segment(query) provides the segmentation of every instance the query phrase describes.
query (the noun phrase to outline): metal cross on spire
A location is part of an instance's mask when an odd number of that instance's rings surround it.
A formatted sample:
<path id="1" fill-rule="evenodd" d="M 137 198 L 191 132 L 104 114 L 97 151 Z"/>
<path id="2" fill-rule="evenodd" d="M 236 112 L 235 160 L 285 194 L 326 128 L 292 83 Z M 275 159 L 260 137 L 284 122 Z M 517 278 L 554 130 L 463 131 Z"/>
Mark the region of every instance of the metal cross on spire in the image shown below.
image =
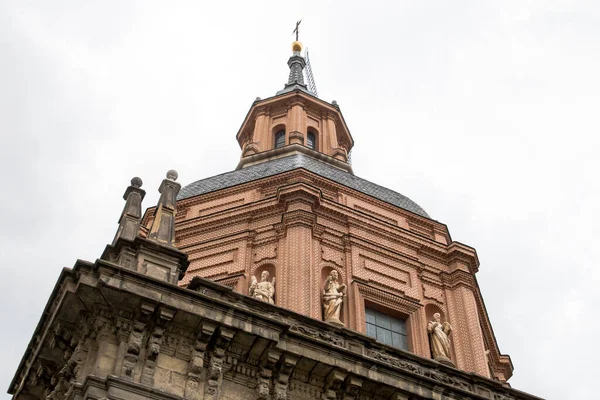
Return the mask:
<path id="1" fill-rule="evenodd" d="M 299 26 L 302 21 L 302 19 L 301 18 L 298 22 L 297 20 L 296 26 L 293 32 L 294 33 L 296 34 L 296 41 L 298 41 L 299 31 Z"/>

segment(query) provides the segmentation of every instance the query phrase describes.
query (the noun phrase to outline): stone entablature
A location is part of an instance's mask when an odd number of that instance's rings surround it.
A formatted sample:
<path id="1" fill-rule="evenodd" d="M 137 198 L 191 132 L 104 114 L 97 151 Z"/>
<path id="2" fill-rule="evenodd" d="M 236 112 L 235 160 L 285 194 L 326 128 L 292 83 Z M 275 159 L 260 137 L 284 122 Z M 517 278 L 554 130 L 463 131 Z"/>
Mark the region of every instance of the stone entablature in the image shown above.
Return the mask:
<path id="1" fill-rule="evenodd" d="M 63 270 L 9 390 L 16 400 L 113 398 L 132 399 L 364 399 L 388 398 L 399 399 L 446 399 L 533 400 L 537 398 L 482 377 L 445 366 L 437 362 L 377 343 L 372 339 L 346 328 L 338 328 L 279 307 L 234 292 L 229 288 L 198 278 L 186 289 L 103 260 L 93 263 L 78 261 L 73 269 Z"/>
<path id="2" fill-rule="evenodd" d="M 410 351 L 423 357 L 431 357 L 426 327 L 434 312 L 438 312 L 455 327 L 452 342 L 454 359 L 458 368 L 504 381 L 513 373 L 510 359 L 499 351 L 473 274 L 478 270 L 477 254 L 472 248 L 450 240 L 446 226 L 369 197 L 304 170 L 296 171 L 179 201 L 178 208 L 185 217 L 177 219 L 176 228 L 177 247 L 189 256 L 190 266 L 180 285 L 187 285 L 196 276 L 210 279 L 229 286 L 239 293 L 248 294 L 251 276 L 259 276 L 265 269 L 277 282 L 274 297 L 274 304 L 319 320 L 323 319 L 321 297 L 324 280 L 331 270 L 337 270 L 341 282 L 349 288 L 340 317 L 347 327 L 365 333 L 365 306 L 369 305 L 406 317 Z M 151 210 L 146 215 L 143 225 L 151 224 Z"/>

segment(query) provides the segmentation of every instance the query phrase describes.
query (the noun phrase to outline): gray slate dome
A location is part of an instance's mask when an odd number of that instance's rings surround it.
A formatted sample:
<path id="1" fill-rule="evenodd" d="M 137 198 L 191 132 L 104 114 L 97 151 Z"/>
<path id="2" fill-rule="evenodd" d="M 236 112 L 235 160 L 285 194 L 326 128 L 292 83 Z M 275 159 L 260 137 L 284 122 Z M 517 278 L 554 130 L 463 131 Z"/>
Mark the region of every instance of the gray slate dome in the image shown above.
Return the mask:
<path id="1" fill-rule="evenodd" d="M 208 193 L 271 176 L 301 168 L 373 197 L 424 217 L 430 218 L 423 208 L 408 198 L 396 192 L 363 179 L 306 155 L 302 154 L 296 154 L 266 162 L 196 181 L 182 188 L 176 199 L 181 200 L 202 194 Z"/>

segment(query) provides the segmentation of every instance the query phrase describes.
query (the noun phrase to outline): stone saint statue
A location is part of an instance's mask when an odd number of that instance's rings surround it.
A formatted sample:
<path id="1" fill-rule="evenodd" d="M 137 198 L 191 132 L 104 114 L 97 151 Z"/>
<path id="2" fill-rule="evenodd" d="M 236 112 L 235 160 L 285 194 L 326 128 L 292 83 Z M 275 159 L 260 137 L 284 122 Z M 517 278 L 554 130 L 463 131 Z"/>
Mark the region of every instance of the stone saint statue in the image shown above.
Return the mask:
<path id="1" fill-rule="evenodd" d="M 433 315 L 433 320 L 428 323 L 427 329 L 429 334 L 431 350 L 434 360 L 454 367 L 454 363 L 451 361 L 450 342 L 449 336 L 452 330 L 451 325 L 447 322 L 441 323 L 441 316 L 438 312 Z"/>
<path id="2" fill-rule="evenodd" d="M 340 319 L 340 315 L 343 299 L 346 293 L 346 285 L 337 283 L 338 275 L 337 271 L 333 270 L 326 279 L 323 289 L 322 296 L 324 312 L 323 313 L 324 321 L 330 323 L 341 326 L 344 326 Z"/>
<path id="3" fill-rule="evenodd" d="M 273 298 L 275 291 L 275 278 L 273 278 L 271 283 L 268 281 L 269 275 L 269 271 L 263 271 L 261 274 L 261 282 L 257 282 L 257 278 L 253 275 L 251 279 L 251 284 L 249 288 L 249 295 L 259 300 L 270 303 L 270 304 L 274 304 Z"/>

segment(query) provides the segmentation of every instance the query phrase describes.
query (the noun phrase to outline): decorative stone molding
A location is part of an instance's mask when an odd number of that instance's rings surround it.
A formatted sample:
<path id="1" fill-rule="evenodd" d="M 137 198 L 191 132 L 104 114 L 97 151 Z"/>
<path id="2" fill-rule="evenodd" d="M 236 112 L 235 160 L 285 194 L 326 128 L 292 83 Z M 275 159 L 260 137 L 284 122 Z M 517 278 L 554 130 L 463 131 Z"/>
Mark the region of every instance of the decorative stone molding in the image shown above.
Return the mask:
<path id="1" fill-rule="evenodd" d="M 326 342 L 332 345 L 340 347 L 345 347 L 345 342 L 343 338 L 335 334 L 331 333 L 327 331 L 315 329 L 304 325 L 297 324 L 290 327 L 290 331 L 299 333 L 300 334 L 321 341 Z"/>
<path id="2" fill-rule="evenodd" d="M 185 388 L 185 397 L 194 400 L 199 400 L 201 397 L 199 389 L 202 371 L 204 367 L 204 359 L 207 346 L 217 327 L 217 325 L 209 321 L 203 321 L 198 333 L 196 339 L 188 367 L 188 371 L 187 380 Z"/>
<path id="3" fill-rule="evenodd" d="M 429 378 L 435 381 L 470 392 L 473 392 L 473 386 L 465 380 L 455 377 L 453 377 L 443 372 L 420 366 L 414 362 L 406 361 L 392 355 L 386 353 L 385 351 L 372 349 L 368 349 L 366 355 L 372 358 L 386 363 L 393 366 L 424 377 Z"/>
<path id="4" fill-rule="evenodd" d="M 301 132 L 295 131 L 293 131 L 289 133 L 289 144 L 297 144 L 304 145 L 304 136 Z"/>
<path id="5" fill-rule="evenodd" d="M 206 382 L 204 392 L 204 399 L 209 400 L 218 400 L 220 397 L 220 390 L 224 371 L 225 353 L 227 348 L 235 333 L 235 331 L 222 326 L 219 329 L 214 347 L 210 356 L 208 368 L 207 367 Z"/>
<path id="6" fill-rule="evenodd" d="M 350 375 L 346 379 L 344 385 L 344 389 L 343 400 L 356 400 L 362 387 L 363 380 L 354 376 Z"/>
<path id="7" fill-rule="evenodd" d="M 74 284 L 57 284 L 47 308 L 57 310 L 45 316 L 36 331 L 9 391 L 18 399 L 62 398 L 142 398 L 166 400 L 230 397 L 238 394 L 252 399 L 259 376 L 268 377 L 260 367 L 271 371 L 269 394 L 273 400 L 283 400 L 289 390 L 294 398 L 360 400 L 377 398 L 374 387 L 392 399 L 434 398 L 441 395 L 456 398 L 538 400 L 533 396 L 517 391 L 484 377 L 447 367 L 432 360 L 376 343 L 373 339 L 347 329 L 331 327 L 321 322 L 276 306 L 256 301 L 214 283 L 200 279 L 195 280 L 198 293 L 141 275 L 114 264 L 99 261 L 96 265 L 78 262 L 74 271 L 66 271 L 60 279 Z M 99 346 L 109 342 L 120 343 L 120 358 L 125 357 L 132 333 L 142 329 L 131 325 L 142 318 L 142 311 L 122 312 L 121 307 L 149 303 L 147 312 L 150 316 L 146 325 L 150 339 L 142 341 L 149 355 L 160 354 L 155 379 L 139 382 L 145 378 L 134 372 L 134 379 L 113 376 L 115 372 L 105 369 L 102 375 L 96 375 L 92 370 Z M 77 346 L 84 339 L 88 362 L 83 363 L 81 380 L 66 379 L 67 366 L 75 355 Z M 191 341 L 187 331 L 197 331 L 191 352 L 177 354 L 178 341 Z M 86 304 L 81 315 L 73 314 L 72 304 Z M 163 373 L 173 377 L 173 383 L 159 379 Z M 156 312 L 153 301 L 161 301 Z M 138 357 L 145 358 L 143 348 Z M 77 322 L 64 324 L 63 319 Z M 104 302 L 100 308 L 93 305 Z"/>
<path id="8" fill-rule="evenodd" d="M 292 355 L 288 354 L 284 354 L 279 361 L 279 366 L 277 374 L 274 382 L 273 389 L 273 400 L 287 400 L 287 395 L 289 384 L 291 374 L 299 359 L 297 356 Z"/>
<path id="9" fill-rule="evenodd" d="M 271 348 L 264 352 L 260 362 L 257 380 L 256 392 L 258 400 L 265 400 L 269 398 L 271 385 L 271 380 L 273 376 L 273 370 L 281 355 L 281 351 Z"/>
<path id="10" fill-rule="evenodd" d="M 411 298 L 400 296 L 391 292 L 376 287 L 370 282 L 366 282 L 356 278 L 352 281 L 357 285 L 360 294 L 367 300 L 379 303 L 391 309 L 394 309 L 406 314 L 409 315 L 422 307 L 422 304 Z"/>
<path id="11" fill-rule="evenodd" d="M 337 394 L 341 392 L 341 387 L 347 375 L 348 374 L 340 369 L 333 369 L 328 375 L 325 381 L 323 395 L 322 400 L 337 400 Z"/>
<path id="12" fill-rule="evenodd" d="M 154 323 L 154 327 L 150 329 L 146 349 L 146 359 L 142 371 L 141 383 L 151 386 L 154 386 L 154 376 L 156 368 L 156 364 L 157 358 L 161 350 L 166 324 L 170 322 L 174 315 L 174 311 L 165 307 L 160 307 Z"/>

